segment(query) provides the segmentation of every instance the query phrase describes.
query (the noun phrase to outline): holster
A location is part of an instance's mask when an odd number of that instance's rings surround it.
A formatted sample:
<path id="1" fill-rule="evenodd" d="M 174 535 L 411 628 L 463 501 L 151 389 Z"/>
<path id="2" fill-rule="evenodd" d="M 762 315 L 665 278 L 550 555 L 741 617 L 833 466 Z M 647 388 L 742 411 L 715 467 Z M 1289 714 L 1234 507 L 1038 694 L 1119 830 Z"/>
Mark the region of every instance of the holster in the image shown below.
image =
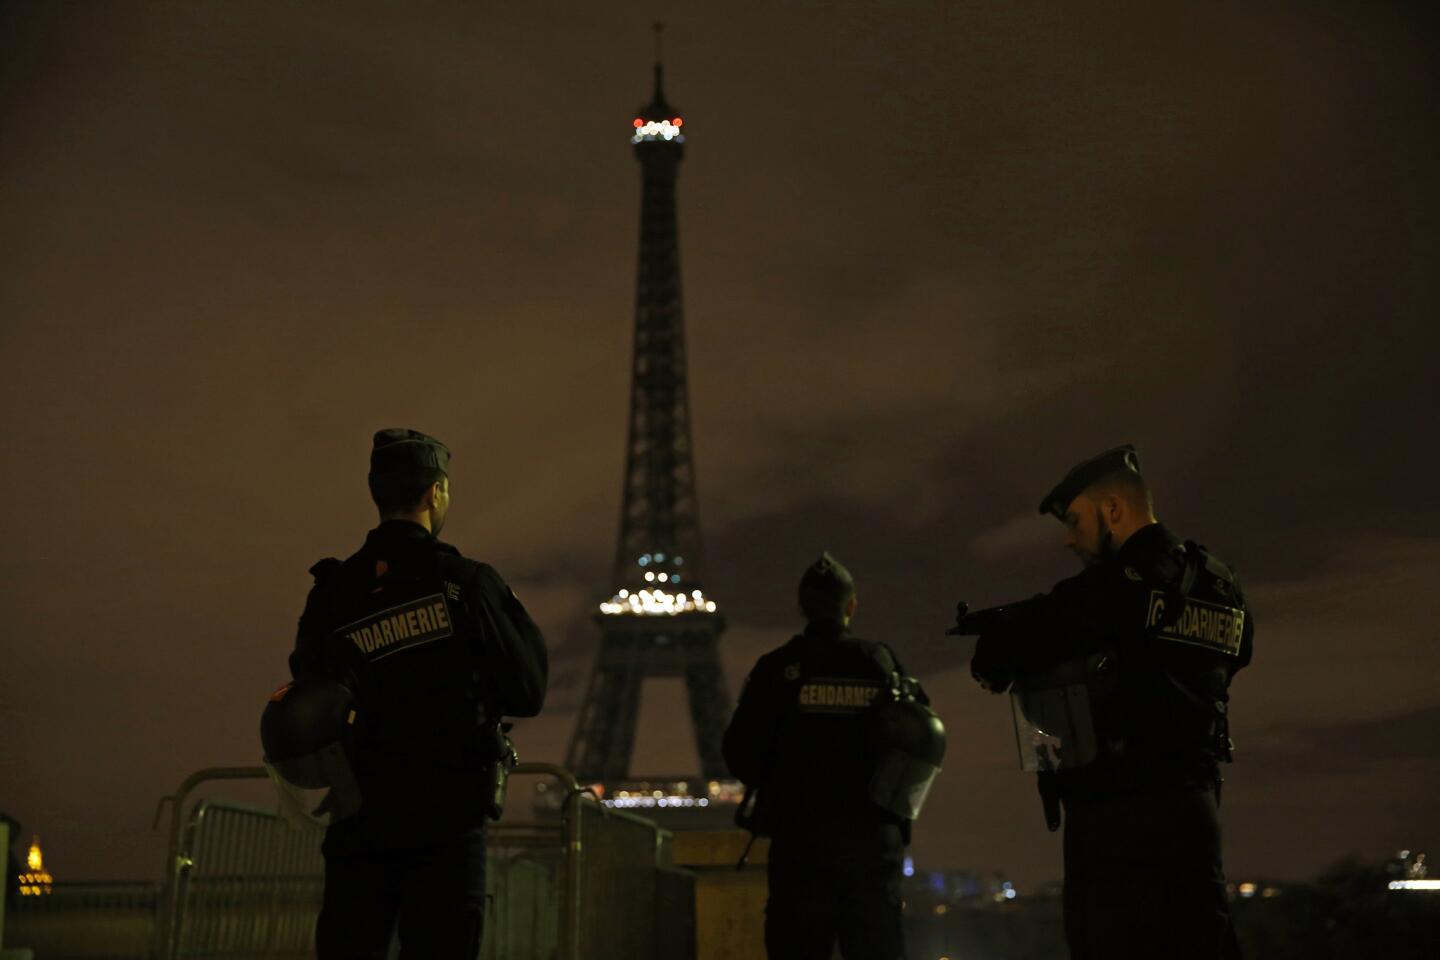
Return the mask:
<path id="1" fill-rule="evenodd" d="M 490 820 L 499 820 L 503 814 L 508 788 L 508 777 L 518 763 L 518 754 L 512 741 L 507 734 L 510 724 L 494 724 L 493 731 L 492 759 L 484 767 L 484 812 Z"/>
<path id="2" fill-rule="evenodd" d="M 736 809 L 734 820 L 737 826 L 751 833 L 757 837 L 768 837 L 773 835 L 773 808 L 769 801 L 769 789 L 763 789 L 758 785 L 747 785 L 743 799 Z"/>
<path id="3" fill-rule="evenodd" d="M 1054 772 L 1048 771 L 1042 771 L 1037 774 L 1037 787 L 1041 800 L 1047 829 L 1051 832 L 1057 831 L 1062 823 L 1059 776 Z"/>
<path id="4" fill-rule="evenodd" d="M 764 795 L 758 785 L 747 785 L 741 802 L 736 809 L 734 819 L 737 826 L 748 831 L 751 835 L 736 864 L 736 870 L 744 870 L 756 839 L 771 836 L 772 828 L 770 808 L 762 802 Z"/>

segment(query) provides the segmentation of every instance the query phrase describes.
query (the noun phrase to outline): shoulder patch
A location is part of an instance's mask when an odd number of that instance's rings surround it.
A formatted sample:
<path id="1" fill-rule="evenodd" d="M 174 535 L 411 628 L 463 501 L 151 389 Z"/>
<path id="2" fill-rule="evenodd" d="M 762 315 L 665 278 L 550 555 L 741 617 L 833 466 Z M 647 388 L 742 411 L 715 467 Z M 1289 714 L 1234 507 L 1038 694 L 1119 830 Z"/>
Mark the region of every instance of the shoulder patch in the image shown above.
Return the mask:
<path id="1" fill-rule="evenodd" d="M 1143 577 L 1135 567 L 1131 566 L 1124 567 L 1124 573 L 1127 578 L 1135 582 L 1143 582 Z"/>
<path id="2" fill-rule="evenodd" d="M 1241 648 L 1246 610 L 1190 598 L 1185 600 L 1178 614 L 1167 616 L 1167 598 L 1163 591 L 1156 590 L 1151 593 L 1148 609 L 1146 626 L 1157 639 L 1200 647 L 1231 656 L 1238 656 Z"/>

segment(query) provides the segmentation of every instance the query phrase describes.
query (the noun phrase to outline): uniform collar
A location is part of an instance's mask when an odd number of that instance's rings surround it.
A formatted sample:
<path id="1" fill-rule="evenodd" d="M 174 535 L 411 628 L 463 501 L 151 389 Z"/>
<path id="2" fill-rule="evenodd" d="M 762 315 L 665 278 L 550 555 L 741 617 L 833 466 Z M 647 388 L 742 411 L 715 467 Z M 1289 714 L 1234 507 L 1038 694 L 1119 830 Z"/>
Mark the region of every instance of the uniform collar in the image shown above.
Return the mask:
<path id="1" fill-rule="evenodd" d="M 1115 560 L 1120 563 L 1127 563 L 1143 555 L 1166 552 L 1180 541 L 1162 523 L 1156 522 L 1139 529 L 1128 538 L 1115 555 Z"/>
<path id="2" fill-rule="evenodd" d="M 412 521 L 400 519 L 389 519 L 382 522 L 368 533 L 365 541 L 367 546 L 379 544 L 393 545 L 399 543 L 412 543 L 435 542 L 435 536 L 423 526 Z"/>
<path id="3" fill-rule="evenodd" d="M 850 636 L 849 628 L 845 625 L 834 621 L 824 620 L 810 621 L 805 628 L 803 635 L 808 638 L 831 640 L 846 638 Z"/>

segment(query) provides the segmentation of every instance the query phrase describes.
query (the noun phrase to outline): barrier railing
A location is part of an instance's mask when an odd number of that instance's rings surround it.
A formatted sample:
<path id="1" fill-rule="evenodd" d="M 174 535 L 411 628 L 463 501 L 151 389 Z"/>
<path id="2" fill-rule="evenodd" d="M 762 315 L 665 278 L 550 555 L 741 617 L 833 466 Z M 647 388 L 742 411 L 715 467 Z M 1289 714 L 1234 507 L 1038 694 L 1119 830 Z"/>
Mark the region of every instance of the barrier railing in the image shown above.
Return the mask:
<path id="1" fill-rule="evenodd" d="M 573 775 L 556 765 L 527 763 L 517 767 L 514 777 L 546 777 L 545 795 L 559 802 L 521 809 L 522 792 L 513 791 L 508 816 L 488 828 L 488 894 L 484 956 L 489 960 L 571 960 L 603 954 L 652 957 L 659 942 L 674 943 L 676 925 L 686 918 L 658 904 L 693 903 L 687 874 L 669 869 L 670 833 L 644 818 L 604 807 L 580 789 Z M 263 780 L 268 776 L 262 766 L 205 769 L 187 777 L 156 813 L 157 826 L 166 803 L 171 804 L 167 868 L 157 923 L 155 957 L 165 960 L 194 956 L 279 960 L 312 956 L 314 929 L 323 887 L 322 830 L 289 826 L 276 812 L 194 797 L 200 786 L 228 780 Z"/>

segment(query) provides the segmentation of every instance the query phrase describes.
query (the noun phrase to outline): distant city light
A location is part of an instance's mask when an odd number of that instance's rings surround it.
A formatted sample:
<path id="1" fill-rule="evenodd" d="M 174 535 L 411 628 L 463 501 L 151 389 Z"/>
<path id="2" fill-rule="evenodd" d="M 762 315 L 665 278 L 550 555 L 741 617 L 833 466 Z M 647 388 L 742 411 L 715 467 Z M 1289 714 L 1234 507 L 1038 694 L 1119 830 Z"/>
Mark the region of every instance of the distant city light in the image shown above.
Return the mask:
<path id="1" fill-rule="evenodd" d="M 702 797 L 698 798 L 676 795 L 655 797 L 651 796 L 625 795 L 623 793 L 602 801 L 606 806 L 614 808 L 672 808 L 707 807 L 710 802 L 708 798 Z"/>
<path id="2" fill-rule="evenodd" d="M 32 837 L 32 841 L 27 856 L 28 871 L 17 876 L 17 887 L 21 896 L 44 896 L 52 893 L 53 877 L 45 870 L 38 835 Z"/>
<path id="3" fill-rule="evenodd" d="M 904 858 L 902 870 L 904 876 L 909 877 L 913 876 L 915 872 L 913 859 L 910 855 Z"/>
<path id="4" fill-rule="evenodd" d="M 1241 897 L 1248 898 L 1253 897 L 1257 890 L 1257 884 L 1250 882 L 1239 883 L 1237 888 L 1238 892 Z"/>
<path id="5" fill-rule="evenodd" d="M 1401 880 L 1389 882 L 1388 887 L 1391 890 L 1430 891 L 1440 891 L 1440 880 L 1432 879 L 1420 879 L 1418 880 Z"/>

